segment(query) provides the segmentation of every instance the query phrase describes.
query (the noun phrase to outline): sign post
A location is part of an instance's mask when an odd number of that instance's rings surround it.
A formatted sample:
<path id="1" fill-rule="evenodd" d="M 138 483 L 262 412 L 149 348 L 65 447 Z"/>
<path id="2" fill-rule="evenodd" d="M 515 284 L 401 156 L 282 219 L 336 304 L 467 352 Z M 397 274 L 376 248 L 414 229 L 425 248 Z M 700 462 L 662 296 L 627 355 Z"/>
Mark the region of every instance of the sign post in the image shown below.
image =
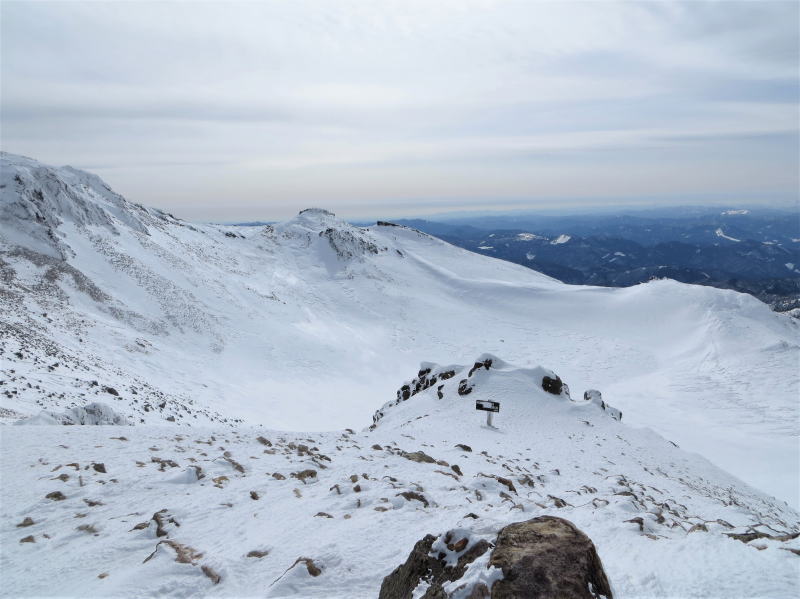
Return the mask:
<path id="1" fill-rule="evenodd" d="M 487 411 L 487 419 L 486 423 L 489 428 L 493 428 L 493 414 L 499 412 L 500 408 L 500 403 L 498 402 L 486 400 L 476 400 L 476 410 L 483 411 Z"/>

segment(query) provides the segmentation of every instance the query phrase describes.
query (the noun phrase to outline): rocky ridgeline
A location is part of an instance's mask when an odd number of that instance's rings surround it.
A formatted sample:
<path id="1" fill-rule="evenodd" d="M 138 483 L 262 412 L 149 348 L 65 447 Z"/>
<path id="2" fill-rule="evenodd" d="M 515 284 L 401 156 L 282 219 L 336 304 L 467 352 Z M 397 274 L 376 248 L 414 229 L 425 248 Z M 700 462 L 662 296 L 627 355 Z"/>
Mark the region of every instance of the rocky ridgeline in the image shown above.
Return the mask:
<path id="1" fill-rule="evenodd" d="M 402 385 L 397 391 L 395 400 L 389 401 L 373 414 L 372 430 L 376 427 L 388 410 L 430 389 L 434 389 L 439 400 L 445 399 L 449 386 L 447 382 L 466 372 L 466 376 L 459 379 L 455 390 L 457 396 L 463 397 L 471 394 L 476 387 L 475 374 L 481 371 L 488 371 L 494 368 L 508 369 L 508 365 L 491 354 L 482 354 L 467 371 L 467 366 L 442 366 L 431 363 L 422 363 L 416 377 Z M 622 412 L 608 405 L 603 399 L 600 391 L 591 389 L 584 393 L 582 402 L 571 397 L 569 387 L 558 375 L 551 371 L 540 367 L 534 370 L 533 379 L 538 379 L 538 388 L 549 394 L 564 398 L 573 402 L 595 405 L 616 420 L 621 420 Z"/>

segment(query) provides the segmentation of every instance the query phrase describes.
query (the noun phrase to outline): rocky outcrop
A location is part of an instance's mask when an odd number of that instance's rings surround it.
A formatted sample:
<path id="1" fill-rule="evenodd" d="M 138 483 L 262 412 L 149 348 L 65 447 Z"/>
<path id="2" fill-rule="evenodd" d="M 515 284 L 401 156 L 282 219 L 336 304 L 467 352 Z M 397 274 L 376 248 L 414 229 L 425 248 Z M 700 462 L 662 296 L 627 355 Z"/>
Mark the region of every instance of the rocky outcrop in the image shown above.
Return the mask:
<path id="1" fill-rule="evenodd" d="M 612 598 L 612 592 L 600 559 L 591 540 L 569 521 L 551 516 L 543 516 L 507 526 L 500 531 L 489 561 L 490 565 L 502 569 L 503 578 L 495 582 L 491 589 L 491 599 L 508 599 L 522 597 L 549 599 L 568 597 L 576 599 L 587 599 Z"/>
<path id="2" fill-rule="evenodd" d="M 544 516 L 509 525 L 500 530 L 493 544 L 486 539 L 477 539 L 465 530 L 454 530 L 438 537 L 430 534 L 417 542 L 405 562 L 384 578 L 378 599 L 409 599 L 413 596 L 429 599 L 447 599 L 456 595 L 476 599 L 484 598 L 499 599 L 525 598 L 536 599 L 614 599 L 599 557 L 591 540 L 567 520 L 550 516 Z M 493 547 L 487 559 L 484 555 Z"/>
<path id="3" fill-rule="evenodd" d="M 124 416 L 119 414 L 106 404 L 95 402 L 81 406 L 72 407 L 62 413 L 44 410 L 34 417 L 20 420 L 15 423 L 20 425 L 31 424 L 94 425 L 107 425 L 128 426 L 131 422 Z"/>
<path id="4" fill-rule="evenodd" d="M 378 421 L 384 416 L 385 410 L 409 399 L 420 392 L 424 391 L 440 382 L 445 381 L 455 376 L 461 369 L 456 367 L 440 367 L 434 364 L 427 363 L 423 363 L 415 378 L 408 382 L 402 385 L 396 394 L 396 399 L 387 403 L 373 414 L 373 428 L 377 425 Z M 437 385 L 437 395 L 440 400 L 444 397 L 442 390 L 443 385 Z"/>
<path id="5" fill-rule="evenodd" d="M 544 376 L 542 382 L 542 386 L 543 390 L 554 395 L 561 395 L 563 390 L 563 383 L 560 377 L 556 376 L 553 378 L 548 376 Z"/>
<path id="6" fill-rule="evenodd" d="M 454 539 L 452 533 L 448 533 L 441 539 L 448 551 L 454 553 L 458 556 L 453 565 L 449 565 L 442 552 L 435 552 L 434 547 L 439 539 L 430 533 L 416 543 L 405 563 L 397 568 L 383 580 L 378 599 L 410 599 L 421 582 L 429 586 L 423 595 L 421 599 L 444 599 L 449 596 L 443 587 L 449 582 L 459 580 L 464 574 L 470 564 L 489 550 L 490 544 L 485 540 L 478 541 L 469 546 L 467 538 Z"/>
<path id="7" fill-rule="evenodd" d="M 584 400 L 598 406 L 601 409 L 609 414 L 615 420 L 621 421 L 622 417 L 622 412 L 619 410 L 607 404 L 603 399 L 600 391 L 594 389 L 590 389 L 584 392 Z"/>
<path id="8" fill-rule="evenodd" d="M 348 260 L 370 254 L 375 255 L 387 251 L 387 247 L 380 247 L 373 242 L 365 233 L 359 231 L 355 233 L 347 229 L 335 227 L 329 227 L 319 233 L 319 236 L 327 239 L 331 247 L 339 258 L 343 260 Z"/>

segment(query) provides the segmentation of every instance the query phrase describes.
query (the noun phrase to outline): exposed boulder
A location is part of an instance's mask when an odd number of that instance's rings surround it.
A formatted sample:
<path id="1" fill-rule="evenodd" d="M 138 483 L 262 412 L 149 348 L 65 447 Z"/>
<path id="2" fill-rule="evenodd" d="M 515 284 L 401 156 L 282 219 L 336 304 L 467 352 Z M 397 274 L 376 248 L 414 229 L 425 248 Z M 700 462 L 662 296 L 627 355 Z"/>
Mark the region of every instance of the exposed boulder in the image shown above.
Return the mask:
<path id="1" fill-rule="evenodd" d="M 469 541 L 465 538 L 453 539 L 453 531 L 439 537 L 429 534 L 416 543 L 405 563 L 383 579 L 378 599 L 409 599 L 413 596 L 419 596 L 414 593 L 421 583 L 427 584 L 427 591 L 420 597 L 424 599 L 445 599 L 449 595 L 443 588 L 447 583 L 459 580 L 474 561 L 488 551 L 490 544 L 485 540 L 480 540 L 469 545 Z M 434 548 L 441 543 L 448 549 L 449 555 Z"/>
<path id="2" fill-rule="evenodd" d="M 405 562 L 384 578 L 378 599 L 410 599 L 415 596 L 424 599 L 449 599 L 453 597 L 504 599 L 518 598 L 545 599 L 613 599 L 612 592 L 598 555 L 590 539 L 567 520 L 548 515 L 509 525 L 500 530 L 493 544 L 487 538 L 478 538 L 466 529 L 452 530 L 438 537 L 430 534 L 417 542 Z"/>
<path id="3" fill-rule="evenodd" d="M 563 390 L 563 383 L 561 379 L 556 374 L 555 378 L 548 376 L 544 376 L 542 382 L 542 386 L 543 390 L 554 395 L 561 395 Z"/>
<path id="4" fill-rule="evenodd" d="M 498 535 L 489 563 L 503 571 L 503 577 L 491 587 L 491 599 L 508 599 L 520 597 L 551 599 L 565 597 L 584 599 L 612 598 L 612 592 L 600 559 L 591 540 L 569 521 L 551 516 L 542 516 L 530 520 L 509 525 L 502 529 Z"/>

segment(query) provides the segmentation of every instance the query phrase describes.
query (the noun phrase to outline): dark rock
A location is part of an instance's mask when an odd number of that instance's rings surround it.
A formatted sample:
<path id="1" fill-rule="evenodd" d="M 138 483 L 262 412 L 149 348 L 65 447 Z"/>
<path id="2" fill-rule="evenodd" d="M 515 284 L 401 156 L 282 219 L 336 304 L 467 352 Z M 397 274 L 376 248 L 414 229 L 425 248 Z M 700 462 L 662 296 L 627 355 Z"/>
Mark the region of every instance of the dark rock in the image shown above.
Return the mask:
<path id="1" fill-rule="evenodd" d="M 464 451 L 468 452 L 472 452 L 472 448 L 470 446 L 463 444 L 456 444 L 455 448 L 456 447 Z"/>
<path id="2" fill-rule="evenodd" d="M 28 536 L 23 538 L 18 542 L 23 543 L 33 543 L 36 541 L 35 540 L 34 536 L 30 535 Z"/>
<path id="3" fill-rule="evenodd" d="M 561 379 L 557 375 L 554 379 L 548 376 L 544 376 L 542 382 L 542 386 L 543 390 L 549 393 L 556 395 L 561 395 L 563 388 L 563 383 Z"/>
<path id="4" fill-rule="evenodd" d="M 118 391 L 114 388 L 112 387 L 106 386 L 102 388 L 105 392 L 113 396 L 119 396 L 119 395 Z"/>
<path id="5" fill-rule="evenodd" d="M 492 359 L 487 359 L 482 362 L 475 362 L 473 366 L 468 373 L 468 377 L 471 377 L 474 372 L 482 368 L 489 370 L 492 364 Z"/>
<path id="6" fill-rule="evenodd" d="M 578 599 L 612 599 L 612 592 L 600 559 L 591 540 L 567 520 L 550 516 L 544 516 L 506 526 L 500 531 L 490 558 L 490 565 L 503 569 L 503 578 L 492 585 L 491 594 L 492 599 L 509 599 L 523 597 L 546 599 L 566 597 Z"/>
<path id="7" fill-rule="evenodd" d="M 104 463 L 93 463 L 92 466 L 95 471 L 101 473 L 107 473 Z"/>
<path id="8" fill-rule="evenodd" d="M 589 389 L 584 392 L 584 400 L 587 401 L 597 400 L 598 402 L 602 402 L 602 395 L 600 391 L 593 389 Z"/>
<path id="9" fill-rule="evenodd" d="M 469 385 L 468 379 L 462 379 L 459 383 L 458 394 L 462 396 L 467 395 L 471 393 L 473 389 L 471 385 Z"/>
<path id="10" fill-rule="evenodd" d="M 35 524 L 35 523 L 32 518 L 28 517 L 25 517 L 22 522 L 16 525 L 16 527 L 27 527 Z"/>
<path id="11" fill-rule="evenodd" d="M 67 498 L 64 494 L 59 491 L 53 491 L 55 492 L 48 493 L 45 497 L 52 500 L 57 501 L 65 500 Z"/>
<path id="12" fill-rule="evenodd" d="M 390 574 L 384 578 L 379 594 L 379 599 L 411 599 L 415 589 L 424 581 L 429 585 L 427 591 L 422 595 L 422 599 L 445 599 L 447 595 L 442 587 L 447 583 L 461 578 L 469 565 L 476 559 L 485 553 L 490 548 L 490 544 L 484 540 L 478 541 L 471 548 L 460 555 L 455 566 L 447 566 L 444 560 L 430 555 L 432 547 L 437 538 L 429 534 L 416 543 L 405 563 L 398 567 Z"/>

